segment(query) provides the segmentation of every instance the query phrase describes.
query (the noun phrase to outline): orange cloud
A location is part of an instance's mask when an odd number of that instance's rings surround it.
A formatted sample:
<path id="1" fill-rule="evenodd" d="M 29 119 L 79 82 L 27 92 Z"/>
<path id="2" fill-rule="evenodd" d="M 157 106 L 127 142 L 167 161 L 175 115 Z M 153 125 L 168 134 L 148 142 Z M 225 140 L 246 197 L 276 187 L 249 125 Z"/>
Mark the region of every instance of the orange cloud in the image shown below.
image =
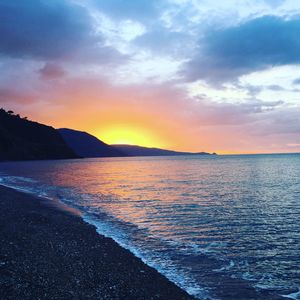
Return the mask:
<path id="1" fill-rule="evenodd" d="M 65 78 L 57 82 L 47 81 L 36 92 L 34 100 L 25 106 L 9 107 L 32 119 L 57 127 L 67 127 L 88 132 L 109 143 L 126 143 L 165 148 L 184 151 L 205 151 L 223 153 L 288 152 L 292 147 L 287 147 L 295 138 L 293 134 L 282 136 L 272 129 L 283 129 L 279 119 L 277 127 L 273 123 L 273 115 L 272 111 L 265 113 L 259 110 L 260 103 L 248 103 L 239 105 L 209 102 L 205 99 L 192 99 L 187 97 L 184 90 L 165 84 L 149 84 L 125 86 L 115 86 L 103 79 L 81 78 Z M 293 123 L 286 122 L 286 130 L 293 130 Z M 293 151 L 297 151 L 298 147 L 293 147 Z"/>

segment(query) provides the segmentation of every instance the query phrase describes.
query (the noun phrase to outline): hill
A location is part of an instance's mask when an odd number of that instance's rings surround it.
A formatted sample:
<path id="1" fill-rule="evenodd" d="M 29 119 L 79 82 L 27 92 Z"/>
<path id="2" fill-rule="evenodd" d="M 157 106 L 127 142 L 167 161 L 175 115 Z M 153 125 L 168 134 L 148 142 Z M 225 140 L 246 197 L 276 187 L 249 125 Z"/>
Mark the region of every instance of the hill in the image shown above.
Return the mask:
<path id="1" fill-rule="evenodd" d="M 211 155 L 210 153 L 204 152 L 195 153 L 187 152 L 181 152 L 156 148 L 152 148 L 144 147 L 133 145 L 112 145 L 114 148 L 122 152 L 128 156 L 169 156 L 190 155 Z"/>
<path id="2" fill-rule="evenodd" d="M 94 136 L 84 132 L 66 128 L 62 128 L 57 130 L 61 135 L 69 147 L 78 155 L 84 157 L 107 157 L 128 156 L 121 151 L 103 142 Z"/>
<path id="3" fill-rule="evenodd" d="M 210 155 L 209 153 L 203 152 L 195 153 L 185 152 L 181 152 L 156 148 L 150 148 L 132 145 L 109 145 L 100 140 L 94 136 L 85 132 L 64 128 L 62 128 L 57 130 L 64 139 L 68 146 L 78 155 L 82 157 L 109 157 L 144 156 L 163 156 L 186 155 Z"/>
<path id="4" fill-rule="evenodd" d="M 33 160 L 78 158 L 78 156 L 68 147 L 63 139 L 60 135 L 54 128 L 25 119 L 27 118 L 22 118 L 18 115 L 16 115 L 11 111 L 6 112 L 4 109 L 0 109 L 0 161 L 11 160 Z"/>

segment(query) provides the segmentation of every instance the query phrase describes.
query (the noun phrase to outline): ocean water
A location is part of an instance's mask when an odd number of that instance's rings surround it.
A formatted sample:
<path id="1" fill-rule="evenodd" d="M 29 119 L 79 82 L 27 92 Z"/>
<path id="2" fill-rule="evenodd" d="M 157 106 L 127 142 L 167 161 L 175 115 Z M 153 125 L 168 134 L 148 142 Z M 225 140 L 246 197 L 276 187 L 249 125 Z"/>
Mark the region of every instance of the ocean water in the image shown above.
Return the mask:
<path id="1" fill-rule="evenodd" d="M 272 291 L 273 295 L 283 295 L 287 298 L 300 300 L 300 154 L 295 154 L 281 155 L 202 156 L 86 159 L 80 160 L 22 162 L 0 163 L 0 183 L 46 197 L 59 200 L 80 210 L 85 220 L 95 225 L 99 233 L 109 236 L 190 293 L 201 299 L 229 299 L 228 290 L 236 290 L 236 299 L 251 299 L 246 290 L 249 285 L 259 291 Z"/>

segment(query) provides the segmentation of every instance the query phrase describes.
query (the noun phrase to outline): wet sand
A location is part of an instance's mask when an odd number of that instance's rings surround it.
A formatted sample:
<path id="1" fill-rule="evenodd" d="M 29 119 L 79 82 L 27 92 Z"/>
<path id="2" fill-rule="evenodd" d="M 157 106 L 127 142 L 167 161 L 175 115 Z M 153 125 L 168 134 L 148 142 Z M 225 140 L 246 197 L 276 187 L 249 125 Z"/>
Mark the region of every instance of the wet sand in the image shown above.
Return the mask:
<path id="1" fill-rule="evenodd" d="M 138 258 L 112 240 L 98 234 L 94 227 L 84 222 L 76 211 L 66 210 L 54 205 L 48 200 L 36 197 L 4 187 L 0 185 L 0 299 L 144 299 L 194 299 L 154 269 L 146 265 Z"/>

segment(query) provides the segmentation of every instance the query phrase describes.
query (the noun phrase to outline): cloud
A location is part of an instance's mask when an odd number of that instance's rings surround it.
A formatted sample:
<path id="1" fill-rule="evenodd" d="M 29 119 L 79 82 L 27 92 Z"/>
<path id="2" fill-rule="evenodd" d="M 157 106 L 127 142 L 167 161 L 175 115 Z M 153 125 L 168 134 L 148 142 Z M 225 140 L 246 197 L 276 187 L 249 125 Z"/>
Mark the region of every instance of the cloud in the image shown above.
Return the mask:
<path id="1" fill-rule="evenodd" d="M 267 86 L 267 89 L 274 91 L 284 91 L 285 90 L 282 86 L 274 84 L 275 85 L 271 85 Z"/>
<path id="2" fill-rule="evenodd" d="M 244 140 L 254 143 L 244 145 L 245 150 L 254 149 L 257 139 L 262 139 L 262 143 L 265 143 L 264 138 L 276 134 L 299 134 L 299 110 L 284 110 L 284 106 L 282 101 L 267 102 L 253 99 L 240 103 L 219 103 L 206 96 L 190 98 L 184 89 L 169 83 L 144 83 L 125 85 L 113 85 L 106 77 L 98 78 L 84 76 L 80 77 L 73 77 L 69 75 L 60 80 L 36 81 L 35 85 L 31 84 L 34 94 L 30 91 L 9 94 L 13 91 L 4 91 L 0 100 L 7 109 L 12 109 L 22 115 L 26 115 L 32 119 L 57 127 L 65 126 L 77 129 L 88 131 L 101 137 L 101 131 L 109 126 L 129 124 L 134 128 L 146 128 L 163 137 L 169 148 L 202 150 L 241 149 Z M 26 83 L 26 77 L 22 80 Z"/>
<path id="3" fill-rule="evenodd" d="M 300 64 L 300 39 L 299 35 L 300 29 L 300 19 L 291 19 L 285 20 L 281 18 L 272 16 L 264 16 L 242 23 L 237 26 L 224 29 L 210 31 L 206 33 L 199 43 L 197 53 L 186 66 L 185 73 L 190 80 L 203 79 L 215 83 L 219 83 L 231 81 L 236 79 L 242 75 L 276 66 L 295 64 Z"/>
<path id="4" fill-rule="evenodd" d="M 117 20 L 128 19 L 140 21 L 143 23 L 147 21 L 153 22 L 155 18 L 159 12 L 159 4 L 161 7 L 161 1 L 151 0 L 132 0 L 128 1 L 120 0 L 108 0 L 110 1 L 102 0 L 92 0 L 92 2 L 95 6 L 97 8 L 102 12 Z"/>
<path id="5" fill-rule="evenodd" d="M 290 143 L 286 145 L 289 147 L 296 147 L 296 148 L 300 147 L 300 143 Z"/>
<path id="6" fill-rule="evenodd" d="M 0 44 L 0 51 L 10 56 L 24 57 L 25 56 L 45 58 L 57 58 L 67 56 L 73 48 L 77 47 L 81 42 L 86 42 L 93 39 L 91 33 L 90 20 L 87 13 L 75 5 L 70 5 L 67 1 L 61 0 L 46 1 L 42 0 L 30 1 L 17 1 L 0 0 L 0 14 L 1 22 L 0 33 L 1 37 Z"/>
<path id="7" fill-rule="evenodd" d="M 299 85 L 300 83 L 300 78 L 296 78 L 293 82 L 294 85 Z"/>
<path id="8" fill-rule="evenodd" d="M 65 74 L 65 72 L 63 68 L 59 65 L 52 63 L 47 63 L 38 71 L 40 75 L 43 80 L 50 80 L 60 78 L 64 76 Z"/>
<path id="9" fill-rule="evenodd" d="M 13 105 L 18 104 L 25 105 L 34 103 L 36 100 L 36 96 L 31 94 L 22 92 L 15 89 L 9 88 L 1 88 L 0 86 L 0 104 L 9 107 L 13 102 Z"/>
<path id="10" fill-rule="evenodd" d="M 284 0 L 264 0 L 264 2 L 270 6 L 275 8 L 281 5 L 286 1 Z"/>
<path id="11" fill-rule="evenodd" d="M 98 134 L 108 126 L 129 124 L 133 128 L 146 128 L 170 142 L 170 147 L 185 150 L 236 150 L 236 152 L 271 148 L 273 144 L 283 145 L 296 144 L 300 133 L 298 91 L 291 83 L 300 85 L 300 68 L 293 66 L 300 63 L 300 20 L 296 17 L 286 17 L 289 13 L 279 0 L 257 0 L 247 4 L 234 0 L 228 0 L 219 5 L 205 1 L 157 0 L 18 0 L 0 0 L 0 104 L 38 121 L 58 127 L 72 127 Z M 198 85 L 193 94 L 188 88 L 192 85 Z M 261 16 L 266 13 L 275 14 L 283 17 Z M 198 81 L 192 84 L 183 79 Z M 240 75 L 250 74 L 243 79 Z"/>
<path id="12" fill-rule="evenodd" d="M 191 47 L 194 43 L 191 36 L 185 32 L 173 31 L 160 25 L 152 26 L 152 29 L 144 34 L 138 37 L 134 41 L 135 45 L 142 47 L 147 50 L 151 50 L 154 55 L 164 55 L 176 57 L 182 57 L 188 55 Z"/>
<path id="13" fill-rule="evenodd" d="M 251 129 L 249 129 L 249 133 L 255 135 L 263 136 L 274 135 L 281 135 L 294 134 L 299 136 L 300 132 L 300 118 L 299 120 L 300 109 L 299 107 L 289 108 L 283 107 L 279 109 L 274 111 L 273 111 L 268 114 L 266 114 L 264 118 L 260 119 L 258 123 L 251 125 Z"/>
<path id="14" fill-rule="evenodd" d="M 91 62 L 103 64 L 114 62 L 120 63 L 124 57 L 115 49 L 106 45 L 105 40 L 101 35 L 95 32 L 93 21 L 88 12 L 83 6 L 76 5 L 72 1 L 60 0 L 13 1 L 7 0 L 0 0 L 0 17 L 1 21 L 0 32 L 0 54 L 11 57 L 28 59 L 60 61 L 72 60 L 78 63 L 84 63 Z"/>

